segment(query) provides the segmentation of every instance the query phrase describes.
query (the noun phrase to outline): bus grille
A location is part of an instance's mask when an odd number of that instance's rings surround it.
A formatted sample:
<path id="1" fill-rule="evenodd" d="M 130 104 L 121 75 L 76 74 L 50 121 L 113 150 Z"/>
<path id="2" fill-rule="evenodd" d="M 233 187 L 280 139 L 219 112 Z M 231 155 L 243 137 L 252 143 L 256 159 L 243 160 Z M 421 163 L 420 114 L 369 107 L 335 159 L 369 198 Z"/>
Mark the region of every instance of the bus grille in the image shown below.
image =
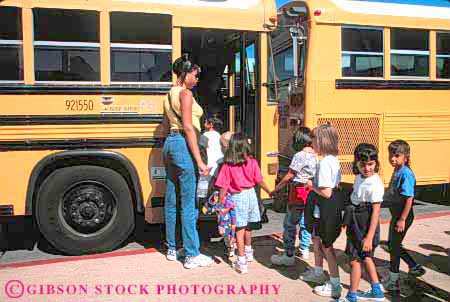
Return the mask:
<path id="1" fill-rule="evenodd" d="M 328 123 L 328 122 L 337 129 L 339 140 L 339 155 L 352 155 L 356 146 L 361 143 L 369 143 L 375 145 L 379 151 L 379 137 L 380 119 L 376 117 L 359 118 L 330 118 L 320 117 L 317 122 L 318 125 Z M 351 166 L 349 170 L 351 171 Z"/>

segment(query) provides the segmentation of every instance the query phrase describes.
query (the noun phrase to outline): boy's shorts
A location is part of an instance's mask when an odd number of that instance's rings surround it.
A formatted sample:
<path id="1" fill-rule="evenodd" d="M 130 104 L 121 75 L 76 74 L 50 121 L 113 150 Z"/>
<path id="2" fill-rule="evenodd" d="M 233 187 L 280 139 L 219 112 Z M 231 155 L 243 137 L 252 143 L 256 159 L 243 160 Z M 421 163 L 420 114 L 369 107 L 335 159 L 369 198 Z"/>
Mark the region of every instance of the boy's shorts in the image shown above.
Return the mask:
<path id="1" fill-rule="evenodd" d="M 232 194 L 230 197 L 235 203 L 236 215 L 236 227 L 240 228 L 245 227 L 251 222 L 260 222 L 260 212 L 258 200 L 254 188 L 244 190 L 239 193 Z"/>

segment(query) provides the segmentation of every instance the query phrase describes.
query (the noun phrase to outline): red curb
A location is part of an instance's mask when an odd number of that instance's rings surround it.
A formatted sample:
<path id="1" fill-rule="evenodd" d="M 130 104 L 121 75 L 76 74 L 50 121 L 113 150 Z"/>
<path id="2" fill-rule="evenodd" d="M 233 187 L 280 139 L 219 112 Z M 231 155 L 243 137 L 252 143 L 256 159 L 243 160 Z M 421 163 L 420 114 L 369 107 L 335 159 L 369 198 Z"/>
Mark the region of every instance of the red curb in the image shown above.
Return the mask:
<path id="1" fill-rule="evenodd" d="M 22 262 L 18 263 L 2 264 L 0 265 L 0 269 L 9 268 L 14 268 L 34 266 L 66 262 L 85 260 L 107 258 L 119 257 L 123 256 L 144 254 L 157 252 L 157 249 L 153 248 L 146 248 L 148 249 L 140 250 L 124 251 L 90 255 L 78 256 L 73 256 L 66 258 L 61 258 L 41 260 Z"/>
<path id="2" fill-rule="evenodd" d="M 0 269 L 11 268 L 15 268 L 26 267 L 58 263 L 75 261 L 108 258 L 119 257 L 123 256 L 144 254 L 157 252 L 158 250 L 154 248 L 148 248 L 143 250 L 136 250 L 128 251 L 114 252 L 99 254 L 80 256 L 75 256 L 64 258 L 51 259 L 43 260 L 31 261 L 16 263 L 4 264 L 0 264 Z M 423 215 L 415 217 L 415 220 L 419 220 L 435 218 L 439 217 L 450 216 L 450 210 L 445 212 L 441 212 Z M 274 234 L 262 236 L 265 239 L 271 238 L 274 239 L 279 239 L 282 237 L 282 233 L 274 233 Z M 386 224 L 390 222 L 390 220 L 381 220 L 380 223 L 382 224 Z"/>

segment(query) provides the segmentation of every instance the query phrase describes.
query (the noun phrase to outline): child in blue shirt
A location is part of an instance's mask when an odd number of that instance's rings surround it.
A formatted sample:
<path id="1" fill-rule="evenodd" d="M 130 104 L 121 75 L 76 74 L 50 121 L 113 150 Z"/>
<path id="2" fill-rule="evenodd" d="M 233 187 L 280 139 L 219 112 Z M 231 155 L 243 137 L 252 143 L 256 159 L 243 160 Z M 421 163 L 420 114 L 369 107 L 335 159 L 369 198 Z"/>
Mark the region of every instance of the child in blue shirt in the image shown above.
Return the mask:
<path id="1" fill-rule="evenodd" d="M 400 259 L 402 259 L 409 265 L 409 274 L 416 277 L 422 275 L 426 272 L 421 265 L 417 264 L 402 246 L 402 242 L 405 236 L 407 231 L 414 221 L 413 203 L 415 192 L 415 186 L 416 182 L 414 174 L 410 167 L 410 146 L 406 141 L 400 140 L 396 140 L 388 146 L 390 163 L 395 168 L 388 188 L 383 199 L 390 204 L 390 211 L 392 217 L 389 230 L 390 271 L 389 278 L 384 285 L 385 289 L 393 291 L 399 290 L 399 273 Z"/>

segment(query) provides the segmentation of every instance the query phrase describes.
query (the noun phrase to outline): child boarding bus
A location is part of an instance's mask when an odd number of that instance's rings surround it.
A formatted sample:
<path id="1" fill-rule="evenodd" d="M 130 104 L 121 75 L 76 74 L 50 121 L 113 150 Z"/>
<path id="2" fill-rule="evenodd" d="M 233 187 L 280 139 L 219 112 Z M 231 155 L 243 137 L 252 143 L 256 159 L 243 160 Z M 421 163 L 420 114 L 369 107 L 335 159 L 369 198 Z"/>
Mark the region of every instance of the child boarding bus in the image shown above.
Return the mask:
<path id="1" fill-rule="evenodd" d="M 7 0 L 0 3 L 0 95 L 1 102 L 0 125 L 0 214 L 2 219 L 28 215 L 32 217 L 43 236 L 60 251 L 72 255 L 101 252 L 116 248 L 128 238 L 134 228 L 137 214 L 144 214 L 148 223 L 163 223 L 163 193 L 165 189 L 165 172 L 161 153 L 162 141 L 163 100 L 175 79 L 171 71 L 171 62 L 186 52 L 202 69 L 200 83 L 195 92 L 205 112 L 219 112 L 233 129 L 241 129 L 251 137 L 265 177 L 274 183 L 276 175 L 268 176 L 268 167 L 276 165 L 276 159 L 264 155 L 276 148 L 276 124 L 262 124 L 263 116 L 275 115 L 275 106 L 268 106 L 268 88 L 260 83 L 268 83 L 268 31 L 276 23 L 276 7 L 274 0 L 121 0 L 101 1 L 57 0 L 35 1 Z M 222 76 L 227 69 L 227 78 Z"/>
<path id="2" fill-rule="evenodd" d="M 392 140 L 403 139 L 411 143 L 412 161 L 418 185 L 441 185 L 443 195 L 448 194 L 448 185 L 450 177 L 450 71 L 450 2 L 446 0 L 417 0 L 413 1 L 393 0 L 386 1 L 313 0 L 309 1 L 292 1 L 279 9 L 278 29 L 272 33 L 273 54 L 278 91 L 271 89 L 271 97 L 278 99 L 280 165 L 293 155 L 291 140 L 293 130 L 300 125 L 311 127 L 328 122 L 338 129 L 340 158 L 344 182 L 353 183 L 352 163 L 353 151 L 358 144 L 364 142 L 377 146 L 380 155 L 381 169 L 380 173 L 387 187 L 392 171 L 388 158 L 387 147 Z M 281 208 L 285 205 L 279 201 L 275 208 Z"/>

